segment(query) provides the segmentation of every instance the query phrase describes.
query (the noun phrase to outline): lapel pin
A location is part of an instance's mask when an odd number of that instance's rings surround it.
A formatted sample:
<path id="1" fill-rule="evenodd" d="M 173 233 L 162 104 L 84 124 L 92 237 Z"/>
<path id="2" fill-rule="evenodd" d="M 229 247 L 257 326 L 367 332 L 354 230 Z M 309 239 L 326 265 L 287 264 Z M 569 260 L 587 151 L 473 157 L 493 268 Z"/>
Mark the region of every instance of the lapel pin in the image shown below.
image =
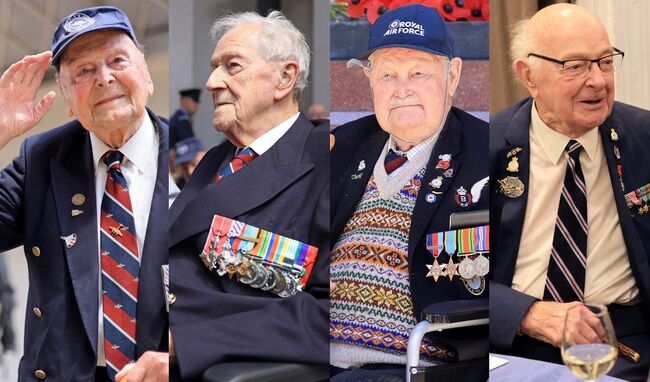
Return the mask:
<path id="1" fill-rule="evenodd" d="M 442 176 L 438 176 L 429 183 L 430 186 L 434 189 L 438 189 L 442 186 L 442 182 L 443 180 Z"/>
<path id="2" fill-rule="evenodd" d="M 441 169 L 445 170 L 449 168 L 451 158 L 451 154 L 443 154 L 438 156 L 439 160 L 436 166 L 436 169 Z"/>
<path id="3" fill-rule="evenodd" d="M 616 128 L 611 128 L 610 131 L 610 139 L 615 142 L 619 140 L 619 137 L 616 131 Z"/>
<path id="4" fill-rule="evenodd" d="M 455 169 L 451 168 L 444 171 L 443 176 L 447 178 L 451 178 L 453 175 L 454 170 Z"/>
<path id="5" fill-rule="evenodd" d="M 524 194 L 524 185 L 519 178 L 511 176 L 506 177 L 506 178 L 498 180 L 499 184 L 499 191 L 504 195 L 511 198 L 517 198 Z"/>
<path id="6" fill-rule="evenodd" d="M 457 205 L 464 208 L 469 207 L 472 203 L 472 195 L 467 193 L 469 192 L 462 186 L 456 190 L 455 200 Z"/>
<path id="7" fill-rule="evenodd" d="M 511 159 L 506 168 L 508 172 L 518 172 L 519 168 L 518 157 L 514 156 L 512 156 Z"/>
<path id="8" fill-rule="evenodd" d="M 614 146 L 613 151 L 614 149 L 614 153 L 616 157 L 616 158 L 620 160 L 621 159 L 621 155 L 620 150 L 618 147 L 619 146 Z"/>
<path id="9" fill-rule="evenodd" d="M 77 209 L 73 209 L 72 211 L 71 209 L 71 216 L 75 217 L 80 215 L 85 211 Z"/>
<path id="10" fill-rule="evenodd" d="M 84 204 L 86 199 L 84 195 L 80 193 L 77 193 L 73 195 L 71 200 L 74 206 L 80 206 Z"/>
<path id="11" fill-rule="evenodd" d="M 361 171 L 365 169 L 366 167 L 365 160 L 361 160 L 359 163 L 357 171 Z"/>
<path id="12" fill-rule="evenodd" d="M 64 242 L 67 248 L 72 248 L 75 244 L 77 239 L 77 235 L 74 233 L 67 236 L 62 236 L 60 237 Z"/>

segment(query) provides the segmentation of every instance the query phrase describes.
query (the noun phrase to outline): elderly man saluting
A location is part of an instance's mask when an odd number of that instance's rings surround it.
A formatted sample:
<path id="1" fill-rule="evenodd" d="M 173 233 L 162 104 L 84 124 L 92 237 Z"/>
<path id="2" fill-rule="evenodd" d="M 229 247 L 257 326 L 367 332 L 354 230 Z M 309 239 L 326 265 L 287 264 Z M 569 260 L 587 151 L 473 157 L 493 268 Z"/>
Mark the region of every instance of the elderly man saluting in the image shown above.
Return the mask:
<path id="1" fill-rule="evenodd" d="M 628 356 L 638 353 L 640 360 L 628 359 L 621 353 L 610 374 L 626 380 L 645 380 L 648 373 L 649 346 L 648 325 L 650 293 L 650 268 L 648 258 L 650 247 L 650 224 L 648 199 L 650 172 L 647 166 L 638 166 L 650 157 L 648 149 L 650 112 L 614 101 L 614 72 L 620 68 L 624 53 L 613 46 L 602 23 L 585 9 L 575 5 L 559 4 L 545 8 L 515 27 L 511 49 L 514 68 L 518 78 L 530 93 L 530 97 L 498 113 L 491 119 L 490 158 L 493 187 L 491 215 L 494 268 L 490 302 L 491 324 L 490 337 L 492 345 L 497 351 L 559 363 L 565 316 L 568 309 L 584 309 L 583 303 L 607 305 L 619 343 L 628 347 Z M 598 326 L 579 328 L 588 340 L 598 340 Z"/>
<path id="2" fill-rule="evenodd" d="M 334 381 L 376 380 L 399 381 L 404 379 L 408 338 L 424 307 L 439 301 L 487 297 L 484 276 L 463 277 L 458 274 L 459 257 L 448 245 L 447 253 L 429 252 L 425 241 L 434 234 L 448 231 L 451 213 L 486 209 L 487 158 L 488 127 L 486 123 L 452 106 L 451 102 L 461 75 L 461 59 L 453 56 L 454 44 L 451 32 L 436 10 L 420 5 L 412 5 L 398 8 L 381 16 L 370 30 L 368 66 L 366 73 L 370 81 L 375 114 L 338 127 L 331 158 L 332 220 L 331 279 L 336 285 L 331 293 L 330 358 Z M 425 365 L 440 365 L 439 373 L 459 360 L 456 349 L 449 344 L 425 339 L 421 348 Z M 487 367 L 482 362 L 465 367 L 464 378 L 487 378 Z M 487 333 L 482 332 L 476 342 L 477 347 L 487 350 Z"/>
<path id="3" fill-rule="evenodd" d="M 19 155 L 0 175 L 0 251 L 24 244 L 30 275 L 24 351 L 19 370 L 19 381 L 46 379 L 50 381 L 114 381 L 119 371 L 129 364 L 129 381 L 165 379 L 168 371 L 166 354 L 153 352 L 167 348 L 167 321 L 159 267 L 167 261 L 166 229 L 167 203 L 167 124 L 144 106 L 154 89 L 148 70 L 127 15 L 112 6 L 78 10 L 62 20 L 55 30 L 51 51 L 26 57 L 9 68 L 0 78 L 0 146 L 34 126 L 51 107 L 55 94 L 50 92 L 37 102 L 35 98 L 49 62 L 57 69 L 59 87 L 69 113 L 75 120 L 24 141 Z M 118 380 L 128 373 L 124 370 Z"/>

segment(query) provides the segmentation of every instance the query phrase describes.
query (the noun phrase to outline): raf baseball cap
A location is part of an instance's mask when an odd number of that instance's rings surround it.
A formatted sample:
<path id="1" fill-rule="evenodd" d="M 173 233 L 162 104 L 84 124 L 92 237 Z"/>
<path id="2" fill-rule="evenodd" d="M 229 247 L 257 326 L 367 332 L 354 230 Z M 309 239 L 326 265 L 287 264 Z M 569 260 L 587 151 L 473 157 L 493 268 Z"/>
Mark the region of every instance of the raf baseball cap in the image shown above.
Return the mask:
<path id="1" fill-rule="evenodd" d="M 137 46 L 137 39 L 128 18 L 124 12 L 117 8 L 108 6 L 100 6 L 78 10 L 61 20 L 55 29 L 52 44 L 52 65 L 58 68 L 61 56 L 69 44 L 77 38 L 87 33 L 105 29 L 116 29 L 123 30 L 134 42 Z"/>
<path id="2" fill-rule="evenodd" d="M 369 33 L 369 50 L 362 55 L 360 59 L 366 59 L 377 49 L 392 47 L 400 47 L 414 49 L 452 58 L 454 49 L 454 40 L 450 29 L 436 9 L 418 4 L 414 4 L 396 8 L 380 16 L 372 26 Z"/>

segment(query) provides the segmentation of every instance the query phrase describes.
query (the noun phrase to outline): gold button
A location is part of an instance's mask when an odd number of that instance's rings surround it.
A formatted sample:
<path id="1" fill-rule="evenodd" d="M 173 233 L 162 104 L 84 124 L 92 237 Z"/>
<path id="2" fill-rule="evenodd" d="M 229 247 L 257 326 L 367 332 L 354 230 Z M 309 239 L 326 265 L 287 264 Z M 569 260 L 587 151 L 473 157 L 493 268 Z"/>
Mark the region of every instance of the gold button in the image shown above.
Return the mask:
<path id="1" fill-rule="evenodd" d="M 33 312 L 36 317 L 40 317 L 42 316 L 42 312 L 38 307 L 34 307 L 33 310 Z"/>
<path id="2" fill-rule="evenodd" d="M 39 369 L 34 372 L 34 374 L 38 380 L 39 379 L 42 380 L 46 378 L 47 377 L 46 373 L 42 370 Z"/>
<path id="3" fill-rule="evenodd" d="M 37 246 L 33 246 L 32 248 L 32 252 L 34 256 L 39 257 L 41 253 L 40 248 Z"/>

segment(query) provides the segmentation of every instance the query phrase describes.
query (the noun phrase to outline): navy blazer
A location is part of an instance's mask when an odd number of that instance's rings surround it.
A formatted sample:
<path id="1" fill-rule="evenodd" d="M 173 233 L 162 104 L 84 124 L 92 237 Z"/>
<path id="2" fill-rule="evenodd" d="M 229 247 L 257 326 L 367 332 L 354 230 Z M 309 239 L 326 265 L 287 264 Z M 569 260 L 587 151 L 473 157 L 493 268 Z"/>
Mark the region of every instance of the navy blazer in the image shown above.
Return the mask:
<path id="1" fill-rule="evenodd" d="M 492 181 L 491 210 L 491 224 L 492 274 L 490 304 L 491 323 L 490 332 L 491 344 L 502 352 L 513 346 L 520 323 L 536 298 L 516 291 L 511 288 L 516 260 L 518 254 L 528 195 L 530 156 L 529 131 L 532 100 L 528 98 L 500 112 L 490 120 L 490 172 Z M 617 161 L 614 155 L 613 143 L 610 139 L 610 129 L 616 128 L 619 139 L 617 143 L 621 153 L 622 177 L 626 193 L 637 189 L 650 183 L 650 167 L 641 165 L 645 158 L 650 158 L 649 140 L 650 112 L 615 101 L 612 113 L 599 128 L 621 227 L 631 267 L 642 301 L 642 308 L 647 316 L 650 293 L 650 266 L 648 260 L 650 249 L 650 215 L 633 215 L 626 205 L 620 181 L 616 171 Z M 523 195 L 518 198 L 510 198 L 498 192 L 499 187 L 497 181 L 511 174 L 506 174 L 507 160 L 506 153 L 516 147 L 520 147 L 518 176 L 525 188 Z"/>
<path id="2" fill-rule="evenodd" d="M 214 182 L 216 172 L 233 158 L 236 147 L 226 141 L 207 153 L 170 209 L 170 290 L 177 297 L 170 310 L 171 330 L 182 379 L 198 378 L 210 365 L 225 361 L 249 360 L 317 363 L 327 363 L 329 358 L 328 328 L 329 320 L 329 189 L 328 121 L 321 121 L 315 125 L 301 114 L 293 126 L 267 151 L 236 173 L 226 177 L 218 184 Z M 267 291 L 256 289 L 226 277 L 218 277 L 208 271 L 198 256 L 202 251 L 212 219 L 216 213 L 318 247 L 319 252 L 305 291 L 288 298 L 281 298 Z"/>
<path id="3" fill-rule="evenodd" d="M 94 380 L 97 355 L 99 265 L 94 166 L 89 133 L 75 120 L 41 134 L 25 139 L 18 157 L 0 173 L 0 252 L 24 244 L 29 273 L 29 288 L 25 321 L 24 354 L 19 365 L 19 380 L 33 380 L 35 370 L 43 370 L 51 381 L 85 381 Z M 168 160 L 167 123 L 148 110 L 159 137 L 158 170 L 142 259 L 138 290 L 139 298 L 137 309 L 137 356 L 149 350 L 165 350 L 167 346 L 167 318 L 163 296 L 160 266 L 167 262 L 166 239 Z M 61 238 L 74 233 L 78 236 L 76 242 L 70 249 Z M 80 207 L 73 204 L 71 198 L 77 193 L 85 195 L 85 201 Z M 70 215 L 73 208 L 85 211 L 77 216 Z M 40 309 L 39 316 L 31 310 L 36 307 Z"/>
<path id="4" fill-rule="evenodd" d="M 459 109 L 452 107 L 446 122 L 429 158 L 413 212 L 408 245 L 408 263 L 414 314 L 417 320 L 421 319 L 421 311 L 431 304 L 442 301 L 481 298 L 488 298 L 487 289 L 478 297 L 470 293 L 464 286 L 459 276 L 450 281 L 447 277 L 440 277 L 436 283 L 432 277 L 425 277 L 429 270 L 425 265 L 433 263 L 433 258 L 426 248 L 426 234 L 449 230 L 449 218 L 452 213 L 488 209 L 488 184 L 483 188 L 478 197 L 467 207 L 460 207 L 455 200 L 456 190 L 462 186 L 468 191 L 477 183 L 488 176 L 487 150 L 488 134 L 488 124 Z M 335 244 L 362 197 L 377 160 L 385 160 L 380 155 L 389 135 L 380 128 L 375 116 L 371 115 L 338 127 L 334 132 L 336 141 L 332 151 L 331 206 L 332 235 L 331 246 Z M 431 191 L 429 182 L 444 171 L 435 168 L 442 154 L 451 154 L 450 167 L 453 171 L 451 178 L 444 178 L 442 187 L 438 190 L 443 194 L 433 203 L 426 202 L 425 196 Z M 361 177 L 355 177 L 362 159 L 366 164 Z M 449 262 L 447 254 L 443 253 L 439 259 L 440 264 Z"/>
<path id="5" fill-rule="evenodd" d="M 191 118 L 188 112 L 184 109 L 181 108 L 176 110 L 169 120 L 169 141 L 170 149 L 174 149 L 175 144 L 185 139 L 189 138 L 194 137 L 194 133 L 192 127 Z"/>

